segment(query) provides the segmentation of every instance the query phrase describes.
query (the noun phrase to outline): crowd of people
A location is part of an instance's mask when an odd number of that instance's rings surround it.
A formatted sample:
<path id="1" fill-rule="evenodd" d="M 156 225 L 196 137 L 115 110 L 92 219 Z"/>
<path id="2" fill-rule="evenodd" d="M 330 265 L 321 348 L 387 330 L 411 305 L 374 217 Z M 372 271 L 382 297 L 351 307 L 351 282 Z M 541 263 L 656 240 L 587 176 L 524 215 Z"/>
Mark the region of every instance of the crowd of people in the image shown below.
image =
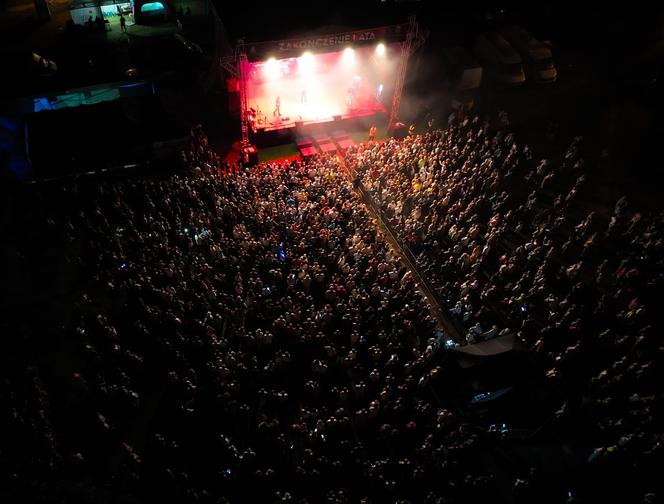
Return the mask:
<path id="1" fill-rule="evenodd" d="M 411 273 L 385 243 L 335 155 L 322 155 L 309 159 L 230 170 L 209 147 L 203 131 L 196 128 L 182 157 L 183 173 L 72 184 L 70 208 L 45 224 L 62 232 L 70 263 L 79 273 L 82 286 L 69 322 L 62 325 L 62 347 L 55 352 L 59 379 L 46 383 L 37 364 L 2 386 L 8 401 L 9 432 L 18 433 L 0 456 L 11 487 L 46 501 L 97 502 L 111 495 L 123 502 L 362 502 L 573 502 L 574 496 L 555 493 L 539 483 L 536 469 L 524 475 L 501 467 L 514 486 L 511 495 L 481 461 L 487 441 L 484 431 L 440 401 L 436 391 L 447 386 L 440 366 L 437 324 Z M 662 279 L 663 215 L 641 215 L 622 198 L 609 216 L 581 212 L 580 197 L 586 186 L 582 139 L 576 139 L 562 160 L 536 160 L 529 148 L 519 146 L 509 131 L 474 118 L 422 135 L 354 146 L 344 159 L 378 204 L 385 218 L 412 251 L 426 277 L 470 344 L 508 333 L 516 335 L 547 362 L 549 378 L 565 390 L 568 400 L 554 416 L 559 434 L 589 424 L 587 475 L 610 476 L 618 469 L 648 477 L 662 460 L 660 327 L 656 310 Z M 628 494 L 647 503 L 657 497 L 648 486 Z M 50 480 L 73 483 L 67 491 L 44 483 Z"/>
<path id="2" fill-rule="evenodd" d="M 564 386 L 571 400 L 559 412 L 561 418 L 589 418 L 600 428 L 592 442 L 597 445 L 590 459 L 617 458 L 638 464 L 642 471 L 651 460 L 662 456 L 661 402 L 661 323 L 656 309 L 663 293 L 664 255 L 664 212 L 645 215 L 632 209 L 624 196 L 610 209 L 591 208 L 580 195 L 593 193 L 588 186 L 583 138 L 575 137 L 565 154 L 537 160 L 528 145 L 519 145 L 503 119 L 498 126 L 476 116 L 454 123 L 448 129 L 379 144 L 369 143 L 352 147 L 345 160 L 358 174 L 364 186 L 381 207 L 384 216 L 415 255 L 422 273 L 432 280 L 440 298 L 465 332 L 465 340 L 470 344 L 513 332 L 548 364 L 548 377 Z"/>
<path id="3" fill-rule="evenodd" d="M 42 461 L 49 468 L 72 465 L 103 479 L 121 494 L 167 497 L 176 495 L 179 502 L 238 500 L 299 502 L 436 498 L 444 493 L 463 495 L 464 487 L 488 487 L 489 479 L 457 468 L 457 461 L 474 442 L 465 424 L 435 402 L 430 389 L 438 371 L 431 357 L 435 325 L 410 273 L 377 235 L 363 206 L 341 174 L 336 158 L 323 156 L 307 161 L 264 165 L 223 177 L 200 129 L 192 134 L 190 149 L 182 156 L 189 169 L 186 175 L 107 182 L 75 190 L 82 206 L 76 214 L 64 217 L 65 240 L 78 252 L 73 262 L 92 279 L 76 310 L 72 371 L 65 401 L 37 409 L 44 414 L 52 407 L 68 422 L 58 426 L 61 441 L 49 430 L 50 443 Z M 434 483 L 442 463 L 451 486 L 458 479 L 458 489 L 436 488 Z M 27 411 L 16 408 L 16 416 L 28 420 Z"/>

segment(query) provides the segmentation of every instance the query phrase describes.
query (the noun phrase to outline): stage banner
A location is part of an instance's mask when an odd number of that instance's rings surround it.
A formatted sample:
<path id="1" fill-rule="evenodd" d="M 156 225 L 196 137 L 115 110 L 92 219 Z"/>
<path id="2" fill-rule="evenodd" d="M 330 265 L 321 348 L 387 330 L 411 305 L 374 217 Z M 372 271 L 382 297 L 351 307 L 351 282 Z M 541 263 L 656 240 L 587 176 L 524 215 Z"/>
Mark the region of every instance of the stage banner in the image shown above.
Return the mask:
<path id="1" fill-rule="evenodd" d="M 269 42 L 247 43 L 246 48 L 249 59 L 253 61 L 266 55 L 279 59 L 295 54 L 299 55 L 304 51 L 316 51 L 337 50 L 352 45 L 359 45 L 367 43 L 388 42 L 404 39 L 407 33 L 408 25 L 403 24 L 377 28 L 325 35 L 320 35 Z"/>

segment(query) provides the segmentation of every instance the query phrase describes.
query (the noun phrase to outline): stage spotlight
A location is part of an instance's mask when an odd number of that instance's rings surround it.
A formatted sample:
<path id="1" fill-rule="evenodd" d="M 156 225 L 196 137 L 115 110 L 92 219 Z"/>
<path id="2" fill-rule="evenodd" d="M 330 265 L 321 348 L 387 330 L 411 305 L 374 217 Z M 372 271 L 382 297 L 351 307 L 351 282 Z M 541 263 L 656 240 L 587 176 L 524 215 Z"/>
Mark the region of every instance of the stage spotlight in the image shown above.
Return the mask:
<path id="1" fill-rule="evenodd" d="M 376 47 L 376 54 L 379 56 L 384 56 L 386 52 L 386 48 L 384 44 L 383 43 L 379 43 Z"/>
<path id="2" fill-rule="evenodd" d="M 273 57 L 268 59 L 265 65 L 264 72 L 266 77 L 270 80 L 274 80 L 279 78 L 281 74 L 281 70 L 279 62 Z"/>
<path id="3" fill-rule="evenodd" d="M 348 47 L 344 49 L 343 54 L 343 59 L 344 63 L 350 64 L 354 63 L 355 59 L 355 54 L 353 49 L 349 47 Z"/>
<path id="4" fill-rule="evenodd" d="M 315 59 L 311 52 L 306 51 L 298 60 L 298 68 L 301 75 L 305 76 L 309 76 L 313 74 L 315 70 Z"/>

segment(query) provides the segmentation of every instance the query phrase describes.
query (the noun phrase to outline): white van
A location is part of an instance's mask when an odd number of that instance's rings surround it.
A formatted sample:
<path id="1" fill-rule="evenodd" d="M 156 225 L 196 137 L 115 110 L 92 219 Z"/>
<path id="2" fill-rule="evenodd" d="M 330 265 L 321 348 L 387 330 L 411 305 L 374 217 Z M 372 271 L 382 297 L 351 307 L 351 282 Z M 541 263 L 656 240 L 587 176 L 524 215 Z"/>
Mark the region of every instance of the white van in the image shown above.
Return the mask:
<path id="1" fill-rule="evenodd" d="M 502 36 L 520 53 L 529 79 L 539 83 L 543 83 L 554 82 L 557 77 L 557 71 L 554 64 L 550 47 L 544 43 L 535 38 L 524 29 L 518 26 L 512 26 L 512 27 L 501 31 Z"/>
<path id="2" fill-rule="evenodd" d="M 493 75 L 496 80 L 503 83 L 516 85 L 525 82 L 525 76 L 522 63 L 522 59 L 518 52 L 498 33 L 491 31 L 478 36 L 475 48 L 475 55 L 482 64 L 487 72 Z"/>

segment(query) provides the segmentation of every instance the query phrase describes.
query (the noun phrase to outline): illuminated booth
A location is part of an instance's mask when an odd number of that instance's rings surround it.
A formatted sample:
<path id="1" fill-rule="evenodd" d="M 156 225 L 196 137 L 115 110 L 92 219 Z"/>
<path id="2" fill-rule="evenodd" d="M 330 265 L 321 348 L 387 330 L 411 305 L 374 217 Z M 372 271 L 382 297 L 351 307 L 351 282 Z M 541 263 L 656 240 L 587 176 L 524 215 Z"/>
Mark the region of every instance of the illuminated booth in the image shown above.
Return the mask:
<path id="1" fill-rule="evenodd" d="M 166 1 L 144 0 L 133 0 L 133 10 L 135 22 L 138 24 L 154 24 L 166 21 L 169 15 L 168 5 Z"/>
<path id="2" fill-rule="evenodd" d="M 99 18 L 106 21 L 122 14 L 126 17 L 131 15 L 136 24 L 154 24 L 166 21 L 169 15 L 168 5 L 166 1 L 154 0 L 72 0 L 70 4 L 70 14 L 73 22 L 77 25 L 85 25 Z"/>
<path id="3" fill-rule="evenodd" d="M 79 25 L 85 25 L 98 19 L 107 20 L 116 16 L 132 14 L 133 10 L 133 0 L 74 0 L 70 2 L 70 15 L 74 24 Z"/>

